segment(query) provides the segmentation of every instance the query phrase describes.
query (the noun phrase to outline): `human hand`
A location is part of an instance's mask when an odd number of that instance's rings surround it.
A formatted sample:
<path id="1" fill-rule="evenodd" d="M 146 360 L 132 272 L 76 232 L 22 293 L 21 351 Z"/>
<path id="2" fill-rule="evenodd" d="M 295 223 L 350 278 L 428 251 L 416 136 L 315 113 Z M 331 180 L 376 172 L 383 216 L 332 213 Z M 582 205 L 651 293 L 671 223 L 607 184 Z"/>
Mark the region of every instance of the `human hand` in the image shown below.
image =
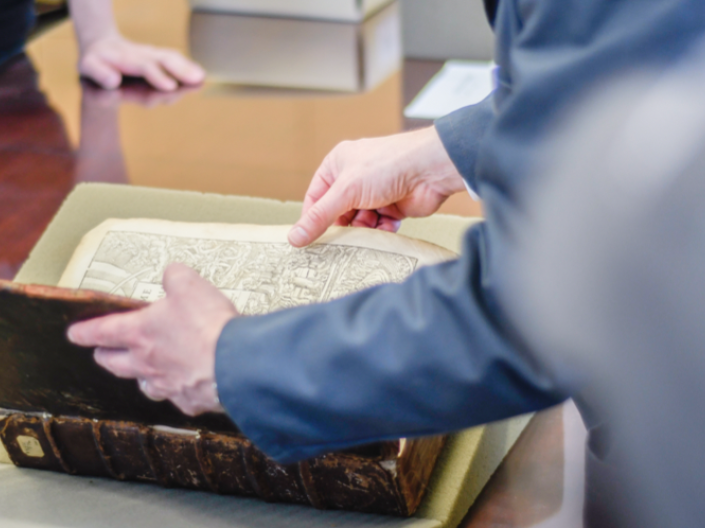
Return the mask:
<path id="1" fill-rule="evenodd" d="M 114 32 L 81 45 L 81 54 L 79 62 L 79 70 L 81 74 L 91 79 L 104 89 L 114 89 L 121 85 L 123 75 L 141 77 L 158 90 L 170 92 L 177 89 L 180 83 L 186 85 L 198 85 L 205 79 L 205 72 L 199 65 L 185 57 L 177 51 L 133 42 Z"/>
<path id="2" fill-rule="evenodd" d="M 72 325 L 68 332 L 69 340 L 77 345 L 96 348 L 94 356 L 97 363 L 118 377 L 138 379 L 141 390 L 150 398 L 156 400 L 170 399 L 183 413 L 193 416 L 205 412 L 221 410 L 215 387 L 215 352 L 217 341 L 225 324 L 238 314 L 230 301 L 210 283 L 203 279 L 193 270 L 182 264 L 171 264 L 165 271 L 163 282 L 166 297 L 141 310 L 102 317 Z"/>
<path id="3" fill-rule="evenodd" d="M 435 212 L 449 196 L 464 189 L 463 180 L 448 155 L 434 127 L 380 138 L 341 142 L 328 154 L 315 174 L 306 194 L 301 217 L 288 235 L 289 241 L 295 247 L 307 246 L 322 235 L 330 225 L 338 225 L 375 228 L 394 232 L 399 228 L 401 220 L 407 217 L 427 216 Z"/>

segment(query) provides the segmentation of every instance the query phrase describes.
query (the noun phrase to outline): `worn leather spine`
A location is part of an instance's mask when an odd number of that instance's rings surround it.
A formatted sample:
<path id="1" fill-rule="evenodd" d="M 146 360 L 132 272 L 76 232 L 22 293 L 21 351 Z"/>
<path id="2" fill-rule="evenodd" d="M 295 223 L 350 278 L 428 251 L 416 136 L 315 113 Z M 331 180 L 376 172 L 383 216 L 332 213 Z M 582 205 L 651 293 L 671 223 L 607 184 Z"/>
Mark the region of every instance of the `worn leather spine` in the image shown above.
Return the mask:
<path id="1" fill-rule="evenodd" d="M 12 413 L 0 418 L 0 437 L 14 465 L 80 475 L 157 483 L 166 487 L 180 487 L 229 495 L 256 497 L 266 501 L 308 505 L 320 509 L 337 509 L 404 516 L 412 515 L 419 504 L 444 441 L 442 437 L 409 441 L 402 455 L 389 449 L 368 453 L 333 453 L 297 464 L 280 465 L 268 458 L 240 433 L 219 434 L 194 430 L 179 430 L 166 427 L 149 427 L 135 423 Z"/>
<path id="2" fill-rule="evenodd" d="M 75 346 L 66 339 L 66 330 L 71 323 L 107 314 L 142 308 L 145 303 L 101 293 L 33 285 L 23 285 L 0 280 L 0 401 L 0 437 L 12 461 L 19 466 L 96 477 L 106 477 L 257 498 L 267 501 L 308 505 L 321 509 L 339 509 L 406 516 L 413 514 L 422 499 L 444 439 L 438 438 L 382 442 L 323 456 L 299 464 L 279 465 L 269 459 L 241 434 L 234 423 L 224 414 L 210 413 L 197 417 L 185 416 L 169 403 L 148 400 L 133 381 L 114 377 L 96 364 L 90 350 Z"/>

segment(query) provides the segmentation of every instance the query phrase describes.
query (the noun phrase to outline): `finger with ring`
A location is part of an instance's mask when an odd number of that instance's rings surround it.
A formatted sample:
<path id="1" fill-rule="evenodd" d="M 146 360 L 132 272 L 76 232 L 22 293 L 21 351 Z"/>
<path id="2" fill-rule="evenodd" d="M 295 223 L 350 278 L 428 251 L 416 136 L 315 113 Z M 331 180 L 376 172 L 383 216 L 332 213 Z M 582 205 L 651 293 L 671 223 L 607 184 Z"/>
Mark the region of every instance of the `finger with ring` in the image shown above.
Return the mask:
<path id="1" fill-rule="evenodd" d="M 153 401 L 162 401 L 166 399 L 166 398 L 154 396 L 154 395 L 150 393 L 150 386 L 147 380 L 142 378 L 138 380 L 138 385 L 141 392 L 148 398 Z"/>

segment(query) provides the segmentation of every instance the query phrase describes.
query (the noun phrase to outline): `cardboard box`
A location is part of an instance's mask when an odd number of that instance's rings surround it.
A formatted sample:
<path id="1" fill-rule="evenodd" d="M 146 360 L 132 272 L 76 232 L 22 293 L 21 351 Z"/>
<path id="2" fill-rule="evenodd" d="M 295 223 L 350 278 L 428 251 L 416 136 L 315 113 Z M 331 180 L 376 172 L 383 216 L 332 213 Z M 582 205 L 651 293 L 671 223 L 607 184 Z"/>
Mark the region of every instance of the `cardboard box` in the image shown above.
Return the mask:
<path id="1" fill-rule="evenodd" d="M 204 67 L 213 80 L 242 85 L 354 92 L 371 90 L 401 68 L 402 61 L 400 20 L 398 4 L 394 3 L 362 23 L 344 23 L 294 19 L 232 15 L 197 12 L 193 13 L 190 22 L 190 50 L 192 57 Z"/>
<path id="2" fill-rule="evenodd" d="M 322 528 L 332 526 L 351 528 L 382 526 L 389 528 L 453 528 L 458 524 L 529 421 L 529 415 L 466 430 L 451 436 L 438 462 L 425 498 L 414 517 L 402 518 L 338 511 L 322 511 L 299 506 L 275 505 L 256 500 L 151 487 L 105 479 L 89 479 L 42 471 L 28 471 L 2 464 L 9 459 L 0 448 L 0 525 L 60 527 L 64 526 L 147 527 L 163 523 L 166 515 L 174 527 L 195 523 L 205 528 L 228 526 L 247 528 L 266 526 L 273 528 Z M 107 218 L 159 218 L 182 221 L 248 223 L 273 225 L 294 223 L 299 217 L 302 204 L 265 199 L 105 184 L 80 184 L 68 197 L 16 277 L 15 282 L 56 285 L 75 248 L 84 234 Z M 435 215 L 429 218 L 405 220 L 401 230 L 403 234 L 436 243 L 459 253 L 463 234 L 477 219 L 445 215 Z M 115 504 L 131 505 L 116 510 Z"/>
<path id="3" fill-rule="evenodd" d="M 394 0 L 188 0 L 193 10 L 198 10 L 255 15 L 317 19 L 358 22 L 363 20 Z"/>

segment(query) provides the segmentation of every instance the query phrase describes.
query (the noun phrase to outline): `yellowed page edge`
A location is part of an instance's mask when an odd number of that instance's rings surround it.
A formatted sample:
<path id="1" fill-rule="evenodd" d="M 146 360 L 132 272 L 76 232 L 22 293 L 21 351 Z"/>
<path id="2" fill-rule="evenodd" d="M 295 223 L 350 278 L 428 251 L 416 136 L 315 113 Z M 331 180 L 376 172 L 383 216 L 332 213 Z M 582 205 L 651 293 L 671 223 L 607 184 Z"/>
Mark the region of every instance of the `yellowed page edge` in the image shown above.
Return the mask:
<path id="1" fill-rule="evenodd" d="M 75 251 L 59 281 L 58 286 L 74 288 L 78 287 L 100 244 L 108 232 L 133 232 L 214 240 L 225 240 L 255 242 L 286 243 L 290 225 L 276 226 L 241 224 L 177 222 L 164 220 L 143 219 L 108 219 L 84 235 Z M 365 228 L 331 227 L 315 244 L 324 244 L 353 246 L 395 253 L 416 258 L 420 267 L 456 258 L 456 254 L 438 245 L 396 234 Z"/>

